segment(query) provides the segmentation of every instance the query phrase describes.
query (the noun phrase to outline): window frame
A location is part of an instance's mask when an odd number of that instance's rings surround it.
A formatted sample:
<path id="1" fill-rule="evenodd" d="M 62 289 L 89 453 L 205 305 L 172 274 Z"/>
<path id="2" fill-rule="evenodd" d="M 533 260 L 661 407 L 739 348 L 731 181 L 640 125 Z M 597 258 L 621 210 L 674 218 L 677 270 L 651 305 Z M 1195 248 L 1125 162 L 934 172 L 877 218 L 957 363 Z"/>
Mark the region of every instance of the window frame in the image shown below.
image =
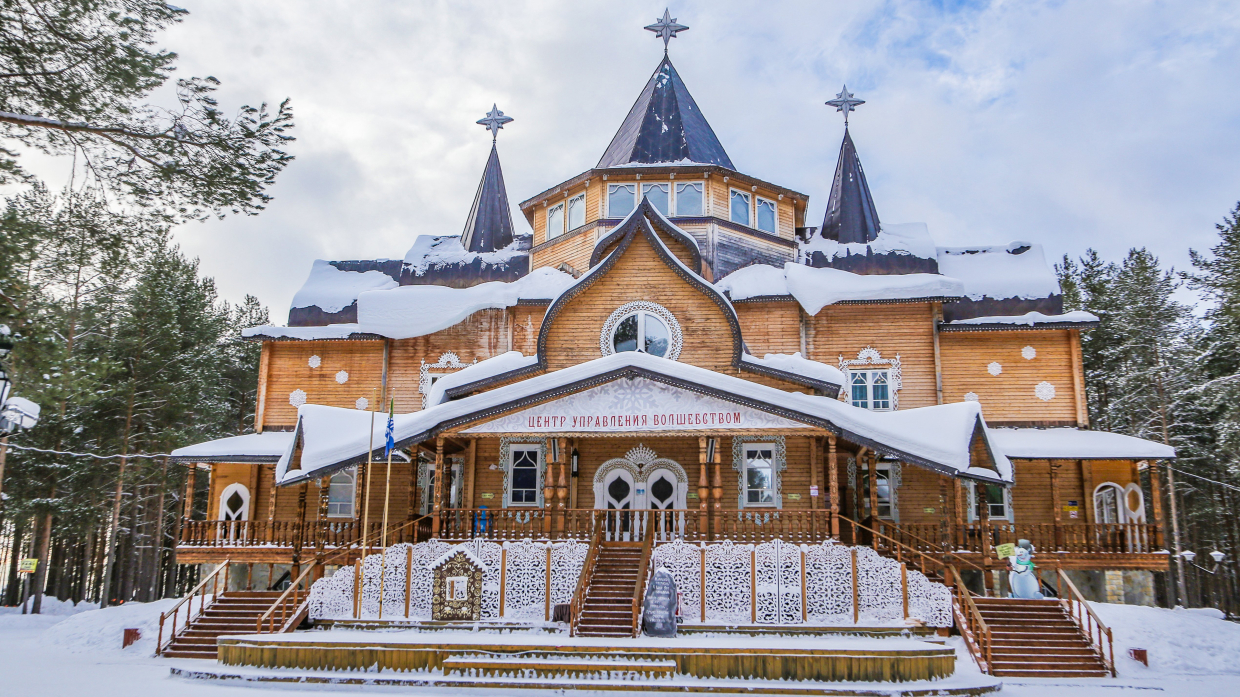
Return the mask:
<path id="1" fill-rule="evenodd" d="M 870 513 L 880 519 L 894 522 L 898 522 L 898 500 L 897 491 L 899 478 L 896 474 L 897 464 L 890 461 L 879 461 L 875 467 L 875 473 L 886 482 L 888 489 L 886 503 L 882 500 L 881 495 L 876 494 L 878 510 Z M 863 508 L 868 510 L 870 503 L 869 487 L 875 484 L 870 481 L 870 473 L 869 468 L 859 470 L 862 482 L 860 494 Z M 888 512 L 884 515 L 882 510 L 885 505 Z"/>
<path id="2" fill-rule="evenodd" d="M 656 313 L 643 309 L 636 309 L 619 318 L 611 330 L 611 344 L 613 353 L 628 352 L 615 349 L 615 335 L 624 321 L 631 317 L 637 316 L 637 346 L 633 351 L 641 353 L 650 353 L 645 349 L 646 337 L 645 329 L 647 317 L 653 317 L 662 325 L 667 335 L 667 348 L 664 354 L 656 357 L 667 358 L 672 350 L 672 329 L 665 320 Z"/>
<path id="3" fill-rule="evenodd" d="M 847 371 L 847 382 L 848 389 L 847 396 L 849 404 L 856 407 L 878 412 L 895 411 L 895 405 L 892 396 L 894 391 L 892 386 L 891 369 L 887 367 L 863 367 L 853 368 L 849 367 Z M 873 406 L 876 399 L 874 395 L 874 377 L 880 373 L 883 377 L 887 392 L 885 407 L 877 408 Z M 854 395 L 854 389 L 857 385 L 855 381 L 855 375 L 866 375 L 866 406 L 859 405 Z"/>
<path id="4" fill-rule="evenodd" d="M 982 521 L 980 517 L 978 484 L 999 487 L 1003 492 L 1003 499 L 1004 515 L 995 515 L 992 507 L 989 517 L 991 521 L 999 521 L 1014 522 L 1013 509 L 1010 487 L 987 483 L 982 483 L 975 481 L 969 481 L 967 486 L 968 492 L 968 501 L 967 522 L 973 523 Z M 988 502 L 987 506 L 994 506 L 1000 504 L 992 504 Z"/>
<path id="5" fill-rule="evenodd" d="M 640 182 L 621 182 L 619 183 L 608 183 L 605 198 L 605 202 L 607 210 L 607 218 L 623 218 L 631 213 L 636 208 L 638 200 L 637 196 L 640 191 Z M 631 189 L 633 197 L 630 209 L 622 215 L 616 215 L 611 208 L 611 200 L 613 191 L 622 187 Z"/>
<path id="6" fill-rule="evenodd" d="M 217 517 L 219 521 L 230 522 L 245 522 L 251 520 L 251 493 L 248 486 L 240 482 L 232 482 L 222 489 L 218 497 L 218 504 Z M 226 503 L 233 493 L 239 494 L 243 500 L 240 512 L 240 517 L 227 519 L 223 515 L 228 509 Z"/>
<path id="7" fill-rule="evenodd" d="M 670 181 L 642 181 L 639 188 L 640 196 L 639 201 L 646 196 L 647 187 L 667 187 L 667 206 L 668 210 L 663 214 L 670 218 L 673 216 L 674 206 L 674 202 L 673 193 L 674 187 Z"/>
<path id="8" fill-rule="evenodd" d="M 586 221 L 586 210 L 585 192 L 569 198 L 565 204 L 565 229 L 566 233 L 576 229 L 585 225 Z M 574 208 L 574 204 L 579 204 L 580 210 L 581 223 L 574 226 L 572 223 L 572 217 Z"/>
<path id="9" fill-rule="evenodd" d="M 549 241 L 563 235 L 565 231 L 565 201 L 548 207 L 546 213 L 544 227 L 546 238 Z M 558 231 L 553 231 L 551 222 L 553 212 L 559 210 L 559 220 Z"/>
<path id="10" fill-rule="evenodd" d="M 778 204 L 775 200 L 755 195 L 753 219 L 755 229 L 768 234 L 777 235 L 779 228 L 779 211 Z M 765 230 L 759 226 L 760 220 L 759 210 L 763 204 L 770 204 L 771 209 L 773 216 L 773 228 L 770 230 Z"/>
<path id="11" fill-rule="evenodd" d="M 753 203 L 754 198 L 751 193 L 735 188 L 730 188 L 728 200 L 728 220 L 735 224 L 740 224 L 753 229 L 754 216 Z M 734 211 L 733 203 L 734 197 L 739 195 L 746 201 L 747 217 L 746 223 L 735 220 L 733 215 Z"/>
<path id="12" fill-rule="evenodd" d="M 706 215 L 707 206 L 706 203 L 706 188 L 704 180 L 682 181 L 673 181 L 671 190 L 673 198 L 671 206 L 675 216 L 680 217 L 701 217 Z M 684 213 L 679 210 L 680 187 L 696 187 L 700 196 L 700 210 L 695 213 Z"/>
<path id="13" fill-rule="evenodd" d="M 780 508 L 780 488 L 777 480 L 779 469 L 777 459 L 778 450 L 775 442 L 760 441 L 744 442 L 741 447 L 742 457 L 741 477 L 744 490 L 744 508 Z M 769 489 L 762 489 L 758 491 L 770 491 L 771 500 L 764 502 L 749 502 L 749 495 L 751 491 L 748 474 L 751 468 L 751 461 L 750 452 L 755 450 L 770 450 L 770 456 L 765 467 L 759 469 L 769 469 Z"/>
<path id="14" fill-rule="evenodd" d="M 328 493 L 327 514 L 328 518 L 352 519 L 356 517 L 357 471 L 356 467 L 339 470 L 328 478 Z M 349 495 L 347 501 L 348 513 L 333 512 L 332 507 L 343 505 L 346 501 L 332 502 L 332 490 L 333 480 L 338 476 L 347 476 L 349 480 Z"/>
<path id="15" fill-rule="evenodd" d="M 541 445 L 534 443 L 514 443 L 509 446 L 509 461 L 506 476 L 506 483 L 504 495 L 504 503 L 506 507 L 540 508 L 542 503 L 538 500 L 543 496 L 541 491 L 544 478 L 545 465 Z M 534 501 L 513 501 L 514 490 L 513 483 L 518 452 L 533 452 L 535 461 L 535 474 Z"/>

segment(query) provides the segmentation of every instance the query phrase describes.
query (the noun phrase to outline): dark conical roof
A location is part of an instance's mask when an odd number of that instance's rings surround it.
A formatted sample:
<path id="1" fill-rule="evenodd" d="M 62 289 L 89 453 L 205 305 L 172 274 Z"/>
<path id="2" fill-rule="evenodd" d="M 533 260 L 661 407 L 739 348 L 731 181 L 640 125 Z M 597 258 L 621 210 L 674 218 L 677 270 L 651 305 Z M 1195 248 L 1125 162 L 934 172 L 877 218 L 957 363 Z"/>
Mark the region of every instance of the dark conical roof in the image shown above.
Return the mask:
<path id="1" fill-rule="evenodd" d="M 665 56 L 633 106 L 599 162 L 597 168 L 615 167 L 632 163 L 651 164 L 687 161 L 720 165 L 729 169 L 734 167 L 727 154 L 667 56 Z"/>
<path id="2" fill-rule="evenodd" d="M 861 164 L 851 137 L 846 129 L 821 231 L 822 237 L 844 243 L 867 243 L 875 240 L 880 230 L 880 221 Z"/>
<path id="3" fill-rule="evenodd" d="M 461 244 L 467 251 L 480 253 L 491 252 L 507 247 L 514 240 L 514 228 L 497 151 L 494 143 L 461 238 Z"/>

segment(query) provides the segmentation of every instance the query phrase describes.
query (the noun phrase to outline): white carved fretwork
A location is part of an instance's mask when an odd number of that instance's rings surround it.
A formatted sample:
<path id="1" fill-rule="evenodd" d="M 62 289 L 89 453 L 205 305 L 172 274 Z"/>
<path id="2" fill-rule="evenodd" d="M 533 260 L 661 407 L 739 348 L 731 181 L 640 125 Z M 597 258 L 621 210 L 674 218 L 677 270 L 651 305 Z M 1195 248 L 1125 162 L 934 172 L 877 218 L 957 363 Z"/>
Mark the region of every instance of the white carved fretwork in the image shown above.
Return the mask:
<path id="1" fill-rule="evenodd" d="M 546 619 L 546 597 L 547 543 L 535 543 L 528 538 L 519 542 L 505 542 L 506 569 L 503 618 L 521 621 L 541 621 Z"/>
<path id="2" fill-rule="evenodd" d="M 552 554 L 551 605 L 571 603 L 586 558 L 589 550 L 589 545 L 575 540 L 571 540 L 560 543 L 553 544 Z"/>
<path id="3" fill-rule="evenodd" d="M 607 433 L 717 429 L 740 430 L 792 429 L 805 427 L 798 422 L 767 412 L 645 378 L 619 379 L 465 429 L 465 433 L 560 433 L 565 431 Z"/>
<path id="4" fill-rule="evenodd" d="M 1054 385 L 1046 380 L 1036 385 L 1034 391 L 1036 397 L 1043 401 L 1049 401 L 1055 398 L 1056 393 L 1056 389 Z"/>
<path id="5" fill-rule="evenodd" d="M 782 473 L 786 467 L 786 447 L 784 435 L 768 437 L 758 436 L 741 436 L 733 437 L 732 467 L 737 472 L 738 492 L 738 509 L 746 508 L 746 486 L 744 466 L 744 446 L 749 443 L 771 443 L 774 447 L 774 459 L 772 463 L 773 467 L 774 507 L 782 510 Z"/>
<path id="6" fill-rule="evenodd" d="M 891 359 L 884 359 L 877 349 L 868 346 L 857 353 L 857 359 L 847 359 L 840 353 L 839 358 L 839 368 L 847 376 L 850 369 L 886 367 L 891 400 L 891 407 L 893 411 L 898 409 L 898 395 L 902 385 L 901 359 L 898 353 Z M 848 387 L 839 391 L 839 400 L 847 403 L 850 399 Z"/>
<path id="7" fill-rule="evenodd" d="M 868 547 L 855 547 L 857 558 L 857 580 L 859 600 L 859 615 L 862 623 L 880 623 L 902 618 L 903 610 L 902 586 L 898 562 L 881 556 L 874 550 Z"/>
<path id="8" fill-rule="evenodd" d="M 663 321 L 671 335 L 670 343 L 665 357 L 671 360 L 676 360 L 683 346 L 683 335 L 680 325 L 671 312 L 661 305 L 647 301 L 634 301 L 623 304 L 612 313 L 605 322 L 600 332 L 600 349 L 603 356 L 611 355 L 615 352 L 612 338 L 616 327 L 620 321 L 634 312 L 643 311 L 656 315 Z"/>
<path id="9" fill-rule="evenodd" d="M 929 627 L 948 627 L 953 624 L 951 591 L 943 584 L 931 581 L 920 572 L 910 569 L 907 572 L 909 611 L 909 616 L 921 620 Z"/>
<path id="10" fill-rule="evenodd" d="M 477 363 L 477 357 L 468 364 L 462 362 L 456 352 L 446 352 L 441 355 L 436 363 L 429 364 L 422 360 L 419 372 L 419 392 L 422 396 L 422 409 L 427 407 L 427 398 L 433 382 L 431 371 L 444 371 L 453 372 Z"/>
<path id="11" fill-rule="evenodd" d="M 640 443 L 638 446 L 629 450 L 624 458 L 613 458 L 604 462 L 596 471 L 593 481 L 594 500 L 596 508 L 605 508 L 607 499 L 604 489 L 610 479 L 608 475 L 617 468 L 627 471 L 637 490 L 633 495 L 632 508 L 637 509 L 657 508 L 651 501 L 649 484 L 656 472 L 669 471 L 676 480 L 673 498 L 673 509 L 685 509 L 688 488 L 688 476 L 682 466 L 673 460 L 659 457 L 654 450 Z M 659 523 L 666 524 L 661 518 Z"/>
<path id="12" fill-rule="evenodd" d="M 754 591 L 756 605 L 755 618 L 758 623 L 783 624 L 798 624 L 802 622 L 802 574 L 801 551 L 798 545 L 784 543 L 778 539 L 757 545 L 755 549 L 755 576 L 757 585 Z"/>
<path id="13" fill-rule="evenodd" d="M 706 565 L 707 583 L 706 592 L 707 622 L 723 624 L 730 623 L 751 623 L 753 545 L 737 545 L 728 540 L 721 543 L 706 546 Z"/>
<path id="14" fill-rule="evenodd" d="M 663 567 L 673 575 L 680 598 L 682 616 L 686 623 L 701 623 L 701 577 L 703 556 L 701 547 L 678 540 L 655 547 L 651 557 L 650 567 L 653 571 Z"/>
<path id="15" fill-rule="evenodd" d="M 492 541 L 481 539 L 475 539 L 459 546 L 466 547 L 485 565 L 483 579 L 481 609 L 481 619 L 499 619 L 499 595 L 503 554 L 501 545 Z"/>
<path id="16" fill-rule="evenodd" d="M 810 624 L 827 625 L 853 624 L 852 566 L 851 548 L 828 541 L 823 544 L 806 546 L 805 551 L 807 616 Z"/>

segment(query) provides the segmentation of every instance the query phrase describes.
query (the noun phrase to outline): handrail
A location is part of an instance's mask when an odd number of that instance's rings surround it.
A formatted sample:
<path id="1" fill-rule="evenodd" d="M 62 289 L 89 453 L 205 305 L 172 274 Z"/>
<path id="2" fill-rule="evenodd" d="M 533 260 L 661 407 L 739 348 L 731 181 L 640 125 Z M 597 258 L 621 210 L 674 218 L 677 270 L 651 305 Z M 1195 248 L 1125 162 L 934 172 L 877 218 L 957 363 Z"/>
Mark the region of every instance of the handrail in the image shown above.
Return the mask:
<path id="1" fill-rule="evenodd" d="M 961 614 L 962 634 L 969 649 L 983 673 L 990 674 L 992 663 L 992 636 L 991 631 L 974 602 L 971 594 L 955 566 L 948 565 L 947 568 L 953 577 L 957 600 L 957 612 Z"/>
<path id="2" fill-rule="evenodd" d="M 639 614 L 638 610 L 641 600 L 641 595 L 644 588 L 653 546 L 653 536 L 646 529 L 642 549 L 642 558 L 638 570 L 632 602 L 632 636 L 639 637 Z"/>
<path id="3" fill-rule="evenodd" d="M 921 551 L 872 528 L 840 514 L 840 519 L 856 527 L 870 532 L 896 545 L 901 548 L 919 556 L 923 561 L 921 572 L 925 572 L 924 560 L 929 560 L 938 567 L 945 568 L 951 565 L 946 561 L 940 560 L 928 555 Z M 952 561 L 957 561 L 978 571 L 986 572 L 983 567 L 968 560 L 957 556 L 951 552 L 935 545 L 931 545 L 938 547 L 941 554 L 945 556 L 951 555 Z"/>
<path id="4" fill-rule="evenodd" d="M 1118 677 L 1114 661 L 1113 635 L 1112 630 L 1103 623 L 1094 610 L 1085 600 L 1075 585 L 1062 569 L 1057 568 L 1057 583 L 1060 602 L 1078 627 L 1086 632 L 1091 644 L 1113 677 Z M 1065 582 L 1071 594 L 1071 598 L 1065 598 L 1061 588 Z M 1094 636 L 1094 624 L 1097 628 L 1097 641 Z M 1106 639 L 1105 651 L 1102 641 L 1104 635 Z M 1073 614 L 1073 604 L 1077 605 L 1075 614 Z M 1081 607 L 1086 611 L 1082 618 Z"/>
<path id="5" fill-rule="evenodd" d="M 589 545 L 589 549 L 576 585 L 570 610 L 570 637 L 576 635 L 581 609 L 596 565 L 603 526 L 596 517 L 593 522 L 594 528 Z"/>
<path id="6" fill-rule="evenodd" d="M 162 637 L 166 619 L 171 616 L 173 620 L 170 635 L 169 646 L 174 641 L 177 634 L 176 624 L 181 606 L 190 601 L 198 594 L 200 598 L 199 616 L 203 613 L 206 607 L 205 594 L 200 593 L 206 586 L 208 582 L 212 582 L 212 605 L 218 597 L 218 585 L 219 575 L 222 571 L 224 575 L 224 587 L 227 591 L 228 570 L 230 563 L 230 559 L 226 559 L 209 574 L 172 608 L 161 614 L 155 654 L 159 656 L 164 648 Z M 187 628 L 192 618 L 192 601 L 187 611 L 185 623 L 182 627 L 182 632 Z"/>

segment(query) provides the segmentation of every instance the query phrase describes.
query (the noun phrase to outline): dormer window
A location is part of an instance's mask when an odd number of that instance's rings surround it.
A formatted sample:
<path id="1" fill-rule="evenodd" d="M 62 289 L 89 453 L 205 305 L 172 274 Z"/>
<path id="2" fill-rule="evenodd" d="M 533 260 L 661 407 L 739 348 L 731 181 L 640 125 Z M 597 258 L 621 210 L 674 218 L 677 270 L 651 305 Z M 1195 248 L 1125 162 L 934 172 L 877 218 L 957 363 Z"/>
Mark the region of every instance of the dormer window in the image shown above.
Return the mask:
<path id="1" fill-rule="evenodd" d="M 643 184 L 643 196 L 648 199 L 655 208 L 665 215 L 670 215 L 670 188 L 669 184 L 663 183 Z"/>
<path id="2" fill-rule="evenodd" d="M 750 214 L 751 202 L 750 194 L 734 189 L 730 191 L 730 218 L 731 222 L 747 226 L 751 226 L 751 218 Z"/>
<path id="3" fill-rule="evenodd" d="M 567 229 L 571 231 L 576 229 L 585 224 L 585 195 L 581 194 L 568 200 L 567 221 Z"/>
<path id="4" fill-rule="evenodd" d="M 673 360 L 677 359 L 683 345 L 683 336 L 680 325 L 667 309 L 656 303 L 645 301 L 633 301 L 625 304 L 615 310 L 604 324 L 600 337 L 600 349 L 603 356 L 630 351 L 641 352 Z"/>
<path id="5" fill-rule="evenodd" d="M 758 230 L 774 234 L 776 231 L 777 223 L 776 202 L 758 197 L 756 211 L 756 226 Z"/>
<path id="6" fill-rule="evenodd" d="M 623 218 L 633 211 L 636 204 L 636 184 L 609 184 L 608 189 L 607 207 L 609 218 Z"/>
<path id="7" fill-rule="evenodd" d="M 700 181 L 690 183 L 678 183 L 675 187 L 675 210 L 677 216 L 703 216 L 703 185 Z"/>
<path id="8" fill-rule="evenodd" d="M 559 204 L 549 208 L 547 212 L 546 233 L 547 239 L 552 239 L 560 235 L 564 232 L 564 204 Z"/>

